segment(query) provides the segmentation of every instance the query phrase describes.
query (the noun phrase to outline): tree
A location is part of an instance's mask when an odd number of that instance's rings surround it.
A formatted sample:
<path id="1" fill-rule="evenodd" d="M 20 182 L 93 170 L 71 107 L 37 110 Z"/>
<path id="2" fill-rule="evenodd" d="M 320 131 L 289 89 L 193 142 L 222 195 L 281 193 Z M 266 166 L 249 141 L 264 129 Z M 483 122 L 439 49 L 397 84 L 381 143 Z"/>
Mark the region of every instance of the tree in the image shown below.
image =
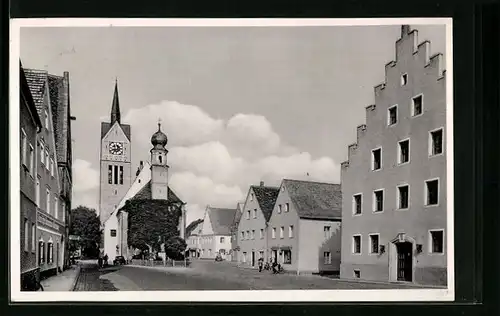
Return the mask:
<path id="1" fill-rule="evenodd" d="M 80 240 L 76 244 L 83 249 L 83 253 L 88 256 L 93 257 L 97 255 L 99 251 L 98 245 L 101 238 L 100 221 L 95 210 L 84 206 L 79 206 L 71 211 L 71 216 L 70 235 L 75 235 L 80 237 Z"/>
<path id="2" fill-rule="evenodd" d="M 178 257 L 176 253 L 183 255 L 186 245 L 185 241 L 179 237 L 179 232 L 178 227 L 181 214 L 181 205 L 164 200 L 138 199 L 134 200 L 128 200 L 122 210 L 128 212 L 128 245 L 144 251 L 151 247 L 154 252 L 160 252 L 162 244 L 165 244 L 165 250 L 168 250 L 171 255 Z"/>
<path id="3" fill-rule="evenodd" d="M 165 244 L 165 252 L 167 256 L 168 257 L 174 260 L 183 260 L 184 258 L 185 252 L 187 245 L 185 241 L 185 240 L 178 236 L 173 236 L 168 239 Z"/>

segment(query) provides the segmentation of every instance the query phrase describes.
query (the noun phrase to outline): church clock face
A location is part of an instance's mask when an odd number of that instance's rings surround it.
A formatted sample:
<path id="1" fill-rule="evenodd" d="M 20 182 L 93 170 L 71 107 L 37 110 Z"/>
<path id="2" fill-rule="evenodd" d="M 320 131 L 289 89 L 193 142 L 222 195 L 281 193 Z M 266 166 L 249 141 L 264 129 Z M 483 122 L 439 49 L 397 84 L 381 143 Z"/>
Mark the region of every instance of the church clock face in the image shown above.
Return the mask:
<path id="1" fill-rule="evenodd" d="M 123 155 L 123 143 L 119 142 L 111 142 L 109 146 L 109 153 L 113 155 Z"/>

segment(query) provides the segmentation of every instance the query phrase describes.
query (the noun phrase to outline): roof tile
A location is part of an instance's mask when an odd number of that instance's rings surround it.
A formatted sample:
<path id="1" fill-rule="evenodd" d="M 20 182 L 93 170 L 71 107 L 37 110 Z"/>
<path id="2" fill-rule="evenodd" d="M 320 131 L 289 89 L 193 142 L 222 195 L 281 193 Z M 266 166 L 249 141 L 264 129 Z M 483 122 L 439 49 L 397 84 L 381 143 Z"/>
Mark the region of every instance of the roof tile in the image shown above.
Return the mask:
<path id="1" fill-rule="evenodd" d="M 236 209 L 218 208 L 208 207 L 208 214 L 213 231 L 215 235 L 231 235 L 231 227 L 235 215 Z"/>
<path id="2" fill-rule="evenodd" d="M 274 207 L 277 197 L 279 193 L 279 187 L 259 186 L 255 185 L 251 187 L 255 194 L 256 198 L 263 213 L 266 221 L 267 223 L 272 215 L 272 211 Z"/>

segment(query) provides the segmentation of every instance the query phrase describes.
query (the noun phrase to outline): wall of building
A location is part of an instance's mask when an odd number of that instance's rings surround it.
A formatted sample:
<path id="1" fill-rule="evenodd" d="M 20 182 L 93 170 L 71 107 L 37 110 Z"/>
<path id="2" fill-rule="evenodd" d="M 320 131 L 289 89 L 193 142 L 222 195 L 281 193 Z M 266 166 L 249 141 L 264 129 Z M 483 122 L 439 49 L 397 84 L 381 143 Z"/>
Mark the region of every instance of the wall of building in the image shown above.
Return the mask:
<path id="1" fill-rule="evenodd" d="M 215 236 L 214 237 L 214 248 L 216 253 L 221 253 L 223 259 L 231 261 L 231 256 L 230 252 L 231 248 L 231 236 L 229 235 L 217 235 Z"/>
<path id="2" fill-rule="evenodd" d="M 267 246 L 266 222 L 252 188 L 250 188 L 248 195 L 243 207 L 243 212 L 238 227 L 238 237 L 239 255 L 238 262 L 244 265 L 251 266 L 252 262 L 251 261 L 252 252 L 255 252 L 255 259 L 254 266 L 257 266 L 257 261 L 259 258 L 259 254 L 262 250 L 264 253 L 264 260 L 267 260 L 267 256 L 266 252 Z M 253 240 L 248 234 L 252 232 L 253 229 L 254 235 Z M 262 237 L 260 239 L 260 229 L 264 230 Z M 256 210 L 256 218 L 254 218 L 254 210 Z M 242 235 L 243 231 L 245 235 L 244 239 Z M 248 211 L 250 211 L 250 216 L 248 216 Z"/>
<path id="3" fill-rule="evenodd" d="M 299 225 L 299 239 L 298 249 L 299 253 L 298 258 L 298 269 L 300 273 L 337 273 L 340 271 L 341 251 L 341 221 L 305 219 L 301 219 Z M 330 253 L 330 261 L 325 262 L 325 252 Z M 325 227 L 330 227 L 330 235 L 325 235 Z"/>
<path id="4" fill-rule="evenodd" d="M 271 217 L 268 224 L 267 235 L 268 240 L 267 255 L 268 261 L 273 257 L 272 252 L 274 250 L 283 247 L 289 247 L 291 252 L 291 264 L 284 264 L 284 270 L 297 270 L 300 255 L 299 241 L 298 243 L 300 230 L 298 213 L 287 192 L 286 188 L 282 187 L 280 193 L 279 193 L 274 206 Z M 293 233 L 292 237 L 289 237 L 289 227 L 293 225 Z M 280 227 L 284 228 L 283 238 L 280 238 Z M 276 230 L 275 238 L 271 235 L 274 227 Z M 288 202 L 289 207 L 288 211 L 285 211 L 285 206 Z M 278 250 L 277 254 L 280 259 L 279 250 Z M 282 209 L 280 213 L 280 205 L 282 205 Z"/>
<path id="5" fill-rule="evenodd" d="M 446 164 L 446 119 L 445 81 L 441 54 L 431 59 L 429 53 L 429 42 L 425 42 L 417 46 L 417 33 L 413 32 L 396 42 L 396 61 L 386 64 L 386 84 L 375 87 L 375 105 L 366 108 L 366 126 L 359 126 L 357 132 L 357 143 L 348 148 L 349 162 L 342 164 L 341 180 L 343 194 L 342 253 L 341 278 L 354 278 L 354 270 L 360 270 L 360 278 L 386 281 L 394 277 L 394 254 L 390 252 L 392 243 L 400 233 L 404 233 L 413 244 L 414 266 L 414 282 L 426 284 L 446 284 L 446 278 Z M 425 206 L 425 180 L 439 178 L 439 202 L 437 206 Z M 430 254 L 430 233 L 432 229 L 445 229 L 444 254 Z M 430 131 L 443 127 L 443 154 L 429 157 Z M 410 162 L 402 165 L 398 165 L 398 141 L 410 138 Z M 409 184 L 409 208 L 405 210 L 398 210 L 397 185 Z M 385 245 L 387 251 L 383 254 L 373 255 L 368 253 L 368 234 L 379 234 L 379 245 Z M 383 212 L 373 213 L 373 191 L 377 189 L 384 189 L 384 203 Z M 382 146 L 382 170 L 372 171 L 371 150 Z M 423 94 L 423 115 L 411 116 L 412 98 L 419 94 Z M 388 107 L 398 104 L 398 123 L 388 127 Z M 353 215 L 353 195 L 362 193 L 362 215 Z M 361 254 L 353 254 L 352 236 L 360 233 L 362 237 Z M 407 84 L 402 86 L 401 75 L 407 73 Z M 422 245 L 423 249 L 422 253 L 415 252 L 416 245 Z"/>
<path id="6" fill-rule="evenodd" d="M 36 253 L 36 218 L 35 183 L 37 159 L 36 145 L 37 139 L 37 129 L 36 124 L 28 107 L 27 100 L 21 95 L 20 110 L 20 125 L 21 129 L 20 134 L 20 220 L 20 234 L 21 274 L 26 273 L 35 269 L 38 267 Z M 33 149 L 32 158 L 30 156 L 30 145 Z M 26 159 L 23 163 L 23 155 Z"/>
<path id="7" fill-rule="evenodd" d="M 101 141 L 100 156 L 101 156 L 100 169 L 100 199 L 99 214 L 102 223 L 106 220 L 122 199 L 130 188 L 132 179 L 131 168 L 131 145 L 128 139 L 118 123 L 115 123 Z M 108 177 L 108 169 L 110 165 L 113 166 L 123 167 L 123 184 L 109 184 Z M 119 156 L 111 155 L 109 152 L 109 142 L 123 142 L 123 155 Z"/>
<path id="8" fill-rule="evenodd" d="M 114 260 L 117 254 L 116 251 L 116 247 L 118 244 L 119 239 L 118 238 L 118 220 L 116 214 L 112 214 L 109 218 L 104 225 L 104 253 L 107 254 L 110 261 Z M 111 236 L 111 230 L 115 230 L 117 233 L 115 237 Z"/>

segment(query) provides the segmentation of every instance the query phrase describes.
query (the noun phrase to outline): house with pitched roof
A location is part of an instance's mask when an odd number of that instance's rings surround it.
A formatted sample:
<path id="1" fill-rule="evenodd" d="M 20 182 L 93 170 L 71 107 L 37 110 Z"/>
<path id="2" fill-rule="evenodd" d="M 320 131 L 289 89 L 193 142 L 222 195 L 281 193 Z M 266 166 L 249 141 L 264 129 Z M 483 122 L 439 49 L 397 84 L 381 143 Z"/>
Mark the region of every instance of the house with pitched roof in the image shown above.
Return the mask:
<path id="1" fill-rule="evenodd" d="M 243 208 L 243 212 L 238 225 L 238 261 L 241 265 L 253 267 L 257 267 L 257 261 L 261 258 L 268 261 L 268 232 L 268 222 L 271 216 L 277 196 L 279 192 L 279 187 L 265 186 L 263 181 L 258 185 L 254 185 L 250 186 Z"/>
<path id="2" fill-rule="evenodd" d="M 200 245 L 199 241 L 203 226 L 203 219 L 197 219 L 189 224 L 186 228 L 186 242 L 188 250 L 187 251 L 187 256 L 190 258 L 199 258 L 201 252 Z"/>
<path id="3" fill-rule="evenodd" d="M 230 229 L 235 215 L 236 209 L 222 208 L 218 208 L 207 206 L 205 212 L 200 236 L 200 246 L 201 250 L 200 257 L 202 259 L 214 259 L 218 253 L 226 260 L 231 260 L 231 256 L 230 252 L 231 246 L 231 231 Z"/>
<path id="4" fill-rule="evenodd" d="M 318 182 L 284 179 L 281 184 L 268 224 L 268 248 L 271 261 L 275 260 L 283 265 L 285 270 L 301 273 L 339 273 L 341 249 L 341 232 L 342 196 L 340 184 L 322 183 Z"/>
<path id="5" fill-rule="evenodd" d="M 233 222 L 231 226 L 231 247 L 232 261 L 237 261 L 238 259 L 239 250 L 238 243 L 238 227 L 243 211 L 243 203 L 238 202 L 237 205 L 235 215 Z"/>
<path id="6" fill-rule="evenodd" d="M 71 126 L 70 121 L 75 118 L 70 116 L 69 99 L 69 73 L 65 71 L 63 76 L 50 75 L 46 70 L 24 69 L 25 77 L 38 114 L 41 119 L 42 126 L 41 130 L 37 135 L 36 145 L 30 149 L 36 153 L 36 163 L 32 171 L 35 188 L 36 220 L 37 259 L 41 275 L 52 275 L 62 271 L 67 263 L 68 256 L 67 251 L 69 226 L 68 222 L 69 212 L 71 205 L 71 191 L 72 187 L 71 170 L 72 151 L 71 142 Z"/>

